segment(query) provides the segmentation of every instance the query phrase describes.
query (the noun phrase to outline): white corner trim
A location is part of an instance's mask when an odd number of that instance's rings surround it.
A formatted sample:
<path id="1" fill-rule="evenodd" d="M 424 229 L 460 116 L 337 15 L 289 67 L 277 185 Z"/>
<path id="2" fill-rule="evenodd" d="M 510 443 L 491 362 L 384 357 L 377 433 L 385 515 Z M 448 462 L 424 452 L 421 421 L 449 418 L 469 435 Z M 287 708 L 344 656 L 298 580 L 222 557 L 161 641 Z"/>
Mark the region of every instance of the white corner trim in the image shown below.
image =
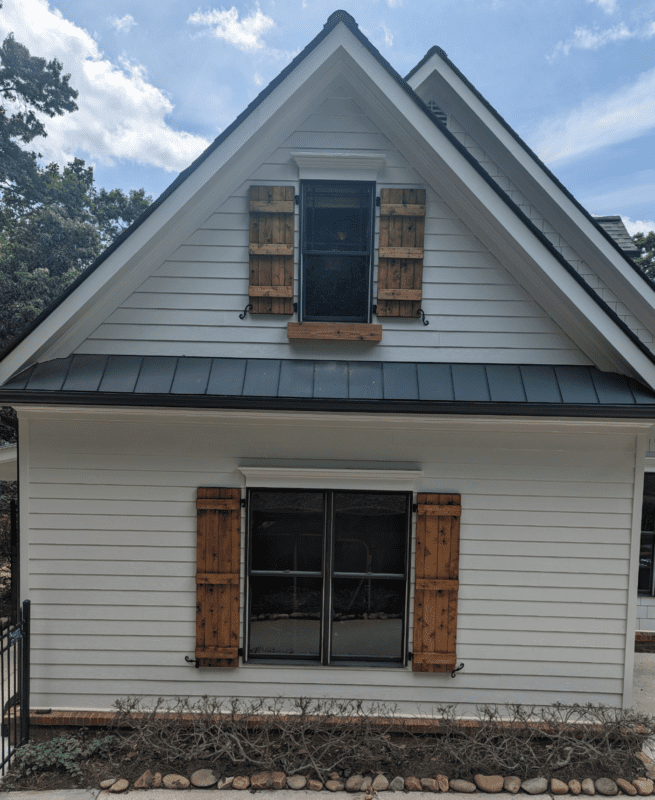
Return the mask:
<path id="1" fill-rule="evenodd" d="M 243 466 L 236 468 L 245 476 L 247 488 L 259 487 L 274 488 L 296 488 L 349 489 L 380 488 L 381 484 L 392 484 L 397 488 L 412 489 L 423 474 L 422 470 L 351 469 L 335 468 L 269 467 L 252 467 Z"/>
<path id="2" fill-rule="evenodd" d="M 291 159 L 299 166 L 299 179 L 314 179 L 363 180 L 376 181 L 379 170 L 386 166 L 386 154 L 348 152 L 338 151 L 314 151 L 295 151 L 291 152 Z"/>
<path id="3" fill-rule="evenodd" d="M 11 445 L 9 446 L 0 448 L 0 481 L 17 481 L 17 445 Z"/>

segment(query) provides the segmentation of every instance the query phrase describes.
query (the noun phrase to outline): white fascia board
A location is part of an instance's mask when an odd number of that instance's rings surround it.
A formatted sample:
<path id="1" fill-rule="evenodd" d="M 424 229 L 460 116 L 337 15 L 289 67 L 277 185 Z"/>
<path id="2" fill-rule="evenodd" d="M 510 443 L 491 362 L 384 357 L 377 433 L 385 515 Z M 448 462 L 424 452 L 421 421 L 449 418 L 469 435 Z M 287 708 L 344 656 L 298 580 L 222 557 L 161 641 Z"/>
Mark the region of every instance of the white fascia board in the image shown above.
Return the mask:
<path id="1" fill-rule="evenodd" d="M 437 55 L 433 55 L 407 82 L 416 90 L 434 74 L 456 93 L 480 124 L 495 136 L 498 144 L 515 159 L 516 164 L 542 192 L 542 202 L 548 197 L 552 204 L 550 209 L 557 209 L 563 225 L 568 229 L 561 231 L 564 236 L 571 239 L 571 244 L 583 259 L 591 264 L 598 274 L 640 320 L 649 331 L 655 334 L 655 290 L 632 269 L 600 232 L 512 135 L 507 130 L 453 70 Z M 523 187 L 518 187 L 524 190 L 529 197 L 529 191 Z M 486 142 L 480 141 L 480 146 L 485 147 Z"/>
<path id="2" fill-rule="evenodd" d="M 67 356 L 183 242 L 219 206 L 244 182 L 268 153 L 280 145 L 298 121 L 298 109 L 303 103 L 309 104 L 338 77 L 342 49 L 356 40 L 344 25 L 340 24 L 286 77 L 238 127 L 93 273 L 22 342 L 0 364 L 0 385 L 16 372 L 32 363 Z"/>
<path id="3" fill-rule="evenodd" d="M 241 427 L 245 425 L 265 429 L 271 426 L 312 429 L 317 426 L 339 429 L 382 431 L 403 431 L 410 430 L 480 432 L 526 432 L 562 434 L 583 433 L 599 435 L 647 434 L 653 427 L 654 419 L 645 417 L 637 419 L 503 416 L 361 413 L 212 409 L 193 409 L 142 407 L 123 408 L 95 406 L 40 406 L 16 404 L 15 408 L 20 421 L 74 419 L 96 421 L 100 424 L 119 422 L 169 424 L 173 426 L 182 424 Z"/>
<path id="4" fill-rule="evenodd" d="M 359 65 L 350 64 L 350 85 L 358 90 L 354 99 L 364 105 L 367 111 L 408 158 L 419 173 L 442 196 L 447 189 L 449 205 L 512 273 L 520 283 L 601 370 L 627 372 L 655 388 L 655 364 L 609 316 L 566 269 L 541 240 L 536 237 L 463 155 L 372 56 L 366 70 L 373 80 L 368 85 L 355 74 Z"/>
<path id="5" fill-rule="evenodd" d="M 13 481 L 17 480 L 17 446 L 15 445 L 0 448 L 0 481 Z"/>

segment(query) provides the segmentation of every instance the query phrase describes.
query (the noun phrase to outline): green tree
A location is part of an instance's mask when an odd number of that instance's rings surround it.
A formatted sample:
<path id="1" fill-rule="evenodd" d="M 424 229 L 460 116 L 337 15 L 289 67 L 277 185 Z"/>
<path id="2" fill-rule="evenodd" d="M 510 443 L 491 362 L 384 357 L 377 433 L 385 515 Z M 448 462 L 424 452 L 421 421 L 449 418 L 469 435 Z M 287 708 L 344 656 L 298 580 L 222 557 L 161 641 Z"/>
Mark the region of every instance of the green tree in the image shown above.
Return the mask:
<path id="1" fill-rule="evenodd" d="M 641 255 L 634 261 L 650 279 L 655 279 L 655 231 L 651 231 L 647 234 L 638 231 L 633 237 L 636 246 L 640 249 Z"/>

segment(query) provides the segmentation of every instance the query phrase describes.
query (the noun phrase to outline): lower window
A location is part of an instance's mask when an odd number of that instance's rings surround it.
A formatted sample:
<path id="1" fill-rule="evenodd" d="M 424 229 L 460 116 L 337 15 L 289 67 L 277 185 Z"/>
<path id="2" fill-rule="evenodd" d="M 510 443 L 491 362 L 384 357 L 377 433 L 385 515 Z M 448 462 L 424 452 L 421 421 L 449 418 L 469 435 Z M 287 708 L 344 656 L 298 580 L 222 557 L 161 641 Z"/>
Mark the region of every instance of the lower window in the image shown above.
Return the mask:
<path id="1" fill-rule="evenodd" d="M 381 492 L 251 489 L 248 497 L 249 519 L 248 542 L 247 660 L 315 662 L 323 665 L 354 663 L 405 665 L 407 656 L 406 629 L 408 594 L 411 493 Z"/>

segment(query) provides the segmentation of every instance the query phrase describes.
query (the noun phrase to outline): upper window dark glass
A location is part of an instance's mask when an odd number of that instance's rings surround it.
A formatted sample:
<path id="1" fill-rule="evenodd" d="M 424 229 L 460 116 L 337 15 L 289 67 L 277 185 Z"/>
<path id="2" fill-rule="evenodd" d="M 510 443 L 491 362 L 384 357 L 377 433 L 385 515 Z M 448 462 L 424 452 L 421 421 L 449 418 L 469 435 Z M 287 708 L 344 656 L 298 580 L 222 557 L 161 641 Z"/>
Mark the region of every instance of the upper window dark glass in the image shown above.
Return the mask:
<path id="1" fill-rule="evenodd" d="M 308 321 L 337 321 L 370 322 L 371 267 L 374 197 L 375 183 L 304 181 L 302 185 L 302 274 L 301 281 L 302 303 L 302 319 Z"/>
<path id="2" fill-rule="evenodd" d="M 405 632 L 408 583 L 408 560 L 410 497 L 408 493 L 380 492 L 277 490 L 258 489 L 249 493 L 248 659 L 308 660 L 324 664 L 351 662 L 374 662 L 403 664 L 406 657 Z"/>
<path id="3" fill-rule="evenodd" d="M 642 511 L 641 536 L 639 564 L 638 589 L 638 594 L 653 594 L 653 580 L 655 537 L 655 473 L 644 473 L 644 493 Z"/>

